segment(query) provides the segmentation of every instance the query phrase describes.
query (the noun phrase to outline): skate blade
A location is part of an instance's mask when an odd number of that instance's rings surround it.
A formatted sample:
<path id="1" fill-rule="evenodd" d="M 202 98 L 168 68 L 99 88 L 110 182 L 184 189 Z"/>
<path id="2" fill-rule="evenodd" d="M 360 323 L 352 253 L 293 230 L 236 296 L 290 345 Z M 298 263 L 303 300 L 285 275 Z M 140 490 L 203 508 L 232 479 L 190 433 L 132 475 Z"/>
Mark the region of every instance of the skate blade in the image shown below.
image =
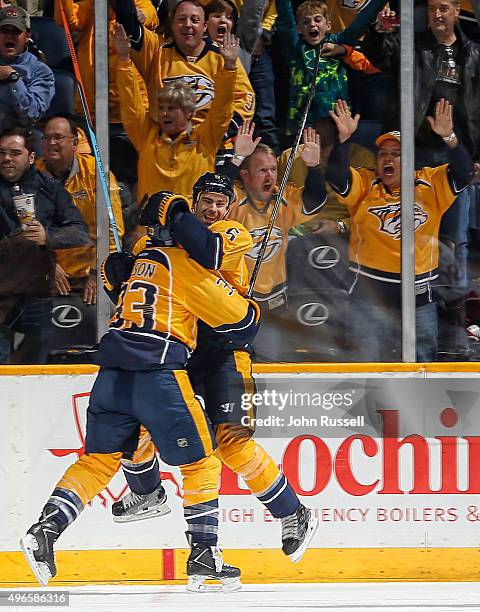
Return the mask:
<path id="1" fill-rule="evenodd" d="M 45 563 L 37 561 L 34 556 L 34 553 L 36 541 L 29 533 L 20 539 L 20 548 L 37 580 L 42 586 L 47 586 L 49 581 L 52 577 L 50 571 Z"/>
<path id="2" fill-rule="evenodd" d="M 289 558 L 293 563 L 297 563 L 300 561 L 309 545 L 314 535 L 317 530 L 319 523 L 315 517 L 311 516 L 308 522 L 307 530 L 305 538 L 299 548 L 292 553 Z"/>
<path id="3" fill-rule="evenodd" d="M 151 509 L 146 512 L 138 514 L 119 516 L 112 515 L 114 522 L 119 523 L 123 523 L 139 521 L 157 517 L 163 516 L 171 512 L 171 508 L 165 503 L 157 508 Z"/>
<path id="4" fill-rule="evenodd" d="M 239 577 L 233 578 L 228 578 L 220 579 L 215 577 L 203 576 L 198 575 L 196 576 L 189 576 L 187 587 L 187 592 L 194 593 L 216 592 L 225 593 L 235 592 L 241 590 L 242 585 Z M 219 581 L 221 584 L 205 584 L 204 581 L 213 579 Z"/>

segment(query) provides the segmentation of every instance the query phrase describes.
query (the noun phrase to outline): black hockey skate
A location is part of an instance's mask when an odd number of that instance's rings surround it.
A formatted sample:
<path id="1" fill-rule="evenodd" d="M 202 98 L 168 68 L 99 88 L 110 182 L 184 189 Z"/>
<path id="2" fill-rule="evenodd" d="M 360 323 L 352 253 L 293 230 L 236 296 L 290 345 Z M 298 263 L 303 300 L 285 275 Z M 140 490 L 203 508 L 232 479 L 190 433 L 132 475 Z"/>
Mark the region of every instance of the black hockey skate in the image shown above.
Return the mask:
<path id="1" fill-rule="evenodd" d="M 226 564 L 223 559 L 219 548 L 203 544 L 197 543 L 192 545 L 191 552 L 187 562 L 187 573 L 188 577 L 187 591 L 192 592 L 205 592 L 210 591 L 233 592 L 241 589 L 240 575 L 241 573 L 239 568 Z M 203 584 L 206 579 L 220 580 L 221 586 Z"/>
<path id="2" fill-rule="evenodd" d="M 48 585 L 49 580 L 55 576 L 57 572 L 55 562 L 54 544 L 60 533 L 58 526 L 55 522 L 46 520 L 34 524 L 21 539 L 20 544 L 21 549 L 39 583 L 44 586 Z"/>
<path id="3" fill-rule="evenodd" d="M 309 509 L 301 504 L 294 513 L 281 519 L 282 531 L 282 550 L 290 559 L 294 563 L 299 562 L 303 556 L 318 526 L 318 520 L 314 517 Z"/>
<path id="4" fill-rule="evenodd" d="M 167 498 L 164 488 L 161 486 L 151 493 L 146 495 L 142 495 L 131 492 L 123 497 L 120 501 L 113 503 L 112 508 L 113 520 L 116 522 L 130 522 L 142 520 L 167 514 L 171 512 L 170 507 L 166 504 Z"/>

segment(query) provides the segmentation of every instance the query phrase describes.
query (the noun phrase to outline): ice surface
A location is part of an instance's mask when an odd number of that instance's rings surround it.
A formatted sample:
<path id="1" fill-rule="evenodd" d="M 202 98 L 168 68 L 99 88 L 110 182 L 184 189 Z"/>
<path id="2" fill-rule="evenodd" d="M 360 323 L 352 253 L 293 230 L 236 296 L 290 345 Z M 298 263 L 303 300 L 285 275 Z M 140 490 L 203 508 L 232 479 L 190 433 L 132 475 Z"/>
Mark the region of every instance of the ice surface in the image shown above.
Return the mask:
<path id="1" fill-rule="evenodd" d="M 324 612 L 447 612 L 480 611 L 480 583 L 364 583 L 268 584 L 244 585 L 242 591 L 229 594 L 213 593 L 187 594 L 184 586 L 131 586 L 122 584 L 109 586 L 88 586 L 48 589 L 39 589 L 38 593 L 67 589 L 70 593 L 70 607 L 43 607 L 27 606 L 25 610 L 39 612 L 43 611 L 64 610 L 68 612 L 94 611 L 105 612 L 139 612 L 154 610 L 161 612 L 214 612 L 219 609 L 225 612 L 247 612 L 251 611 L 270 612 L 286 611 L 299 612 L 310 612 L 315 609 Z M 0 598 L 4 593 L 5 589 L 0 589 Z"/>

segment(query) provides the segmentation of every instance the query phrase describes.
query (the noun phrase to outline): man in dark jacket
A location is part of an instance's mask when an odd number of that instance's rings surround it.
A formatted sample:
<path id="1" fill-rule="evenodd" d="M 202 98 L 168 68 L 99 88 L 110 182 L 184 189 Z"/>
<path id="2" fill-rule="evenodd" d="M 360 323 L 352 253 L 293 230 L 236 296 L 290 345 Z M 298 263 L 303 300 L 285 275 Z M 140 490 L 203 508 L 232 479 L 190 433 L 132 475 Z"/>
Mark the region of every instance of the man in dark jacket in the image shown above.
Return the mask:
<path id="1" fill-rule="evenodd" d="M 417 137 L 417 146 L 446 150 L 441 139 L 430 130 L 425 118 L 433 113 L 436 102 L 443 97 L 452 104 L 455 131 L 473 157 L 477 157 L 480 150 L 480 115 L 478 111 L 480 103 L 480 45 L 465 37 L 457 25 L 460 8 L 460 0 L 428 0 L 428 29 L 417 34 L 415 40 L 415 130 Z M 379 16 L 375 30 L 371 30 L 362 42 L 362 49 L 373 64 L 382 71 L 398 76 L 400 64 L 400 41 L 399 32 L 383 29 L 384 20 L 383 11 Z"/>
<path id="2" fill-rule="evenodd" d="M 52 304 L 51 296 L 54 289 L 55 273 L 54 250 L 89 244 L 88 230 L 78 210 L 63 187 L 51 178 L 35 169 L 34 165 L 33 138 L 22 128 L 15 128 L 0 135 L 0 364 L 20 361 L 24 363 L 44 363 L 48 353 L 47 335 Z M 11 358 L 15 331 L 21 333 L 24 338 L 17 358 Z"/>

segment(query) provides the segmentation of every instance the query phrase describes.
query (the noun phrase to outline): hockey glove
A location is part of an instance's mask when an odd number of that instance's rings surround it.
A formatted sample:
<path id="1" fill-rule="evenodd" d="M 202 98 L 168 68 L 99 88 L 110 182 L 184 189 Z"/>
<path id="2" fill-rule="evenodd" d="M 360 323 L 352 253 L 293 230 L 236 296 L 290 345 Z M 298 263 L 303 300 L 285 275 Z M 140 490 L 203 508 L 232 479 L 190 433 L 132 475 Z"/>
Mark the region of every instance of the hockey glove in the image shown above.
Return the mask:
<path id="1" fill-rule="evenodd" d="M 101 268 L 101 275 L 105 291 L 112 301 L 116 302 L 120 291 L 121 285 L 129 279 L 132 271 L 135 258 L 131 253 L 123 251 L 110 254 L 103 262 Z"/>
<path id="2" fill-rule="evenodd" d="M 147 204 L 142 211 L 140 218 L 140 225 L 146 226 L 150 226 L 160 225 L 165 226 L 170 225 L 176 216 L 180 213 L 192 212 L 188 201 L 184 196 L 167 191 L 161 191 L 151 196 Z"/>

